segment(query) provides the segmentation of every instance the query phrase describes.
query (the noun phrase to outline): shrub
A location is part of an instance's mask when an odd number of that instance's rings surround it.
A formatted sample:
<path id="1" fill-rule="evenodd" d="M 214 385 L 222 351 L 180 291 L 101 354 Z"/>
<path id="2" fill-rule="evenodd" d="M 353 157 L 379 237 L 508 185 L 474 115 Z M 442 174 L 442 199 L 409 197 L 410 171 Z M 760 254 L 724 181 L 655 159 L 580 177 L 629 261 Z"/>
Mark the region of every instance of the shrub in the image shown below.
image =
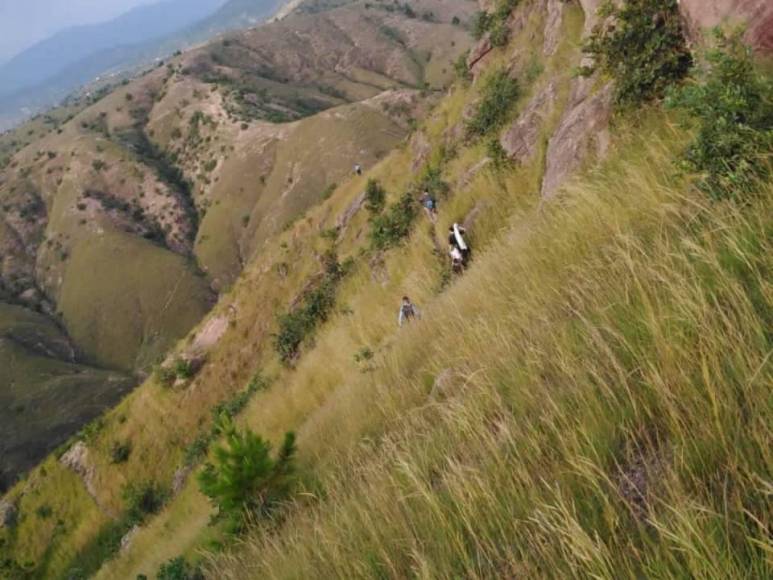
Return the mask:
<path id="1" fill-rule="evenodd" d="M 456 60 L 453 65 L 456 77 L 460 80 L 465 83 L 469 82 L 472 78 L 467 62 L 469 56 L 469 52 L 465 52 L 460 55 Z"/>
<path id="2" fill-rule="evenodd" d="M 496 171 L 501 170 L 507 167 L 510 162 L 506 152 L 497 137 L 493 137 L 486 143 L 487 155 L 492 161 L 493 166 Z"/>
<path id="3" fill-rule="evenodd" d="M 204 580 L 205 577 L 199 566 L 192 566 L 182 557 L 177 557 L 167 562 L 160 567 L 156 576 L 157 580 Z"/>
<path id="4" fill-rule="evenodd" d="M 272 457 L 270 444 L 250 430 L 238 431 L 230 419 L 223 417 L 221 421 L 226 445 L 215 447 L 215 464 L 207 464 L 198 479 L 201 490 L 218 508 L 221 514 L 234 517 L 240 516 L 247 512 L 259 515 L 267 515 L 276 505 L 287 497 L 294 480 L 295 435 L 291 431 L 286 434 L 282 445 L 275 457 Z"/>
<path id="5" fill-rule="evenodd" d="M 469 137 L 480 137 L 499 127 L 505 122 L 510 111 L 520 92 L 518 82 L 510 76 L 506 69 L 502 68 L 492 73 L 486 80 L 482 89 L 482 98 L 473 117 L 467 122 L 467 131 Z"/>
<path id="6" fill-rule="evenodd" d="M 492 16 L 488 13 L 484 11 L 479 11 L 474 16 L 472 20 L 472 27 L 471 34 L 475 40 L 480 40 L 489 30 L 492 24 Z"/>
<path id="7" fill-rule="evenodd" d="M 510 30 L 505 21 L 500 20 L 496 20 L 490 30 L 490 41 L 493 47 L 499 47 L 504 46 L 508 43 L 510 36 Z"/>
<path id="8" fill-rule="evenodd" d="M 450 187 L 448 183 L 442 179 L 442 171 L 439 165 L 427 165 L 420 176 L 417 185 L 417 189 L 421 191 L 427 191 L 431 194 L 436 197 L 447 195 L 450 191 Z"/>
<path id="9" fill-rule="evenodd" d="M 118 464 L 125 463 L 129 459 L 132 450 L 132 446 L 130 442 L 118 443 L 120 442 L 115 442 L 112 446 L 110 452 L 111 460 L 113 464 Z"/>
<path id="10" fill-rule="evenodd" d="M 125 487 L 123 492 L 123 496 L 126 507 L 125 517 L 127 521 L 133 525 L 143 522 L 148 515 L 152 515 L 158 512 L 164 505 L 168 498 L 168 492 L 155 482 L 150 481 L 138 484 L 130 484 Z"/>
<path id="11" fill-rule="evenodd" d="M 396 245 L 409 234 L 413 222 L 418 212 L 414 198 L 410 193 L 405 193 L 403 197 L 384 214 L 374 217 L 371 221 L 370 237 L 371 247 L 376 250 L 385 250 Z"/>
<path id="12" fill-rule="evenodd" d="M 323 259 L 325 270 L 322 280 L 316 287 L 306 292 L 303 297 L 301 305 L 291 312 L 281 315 L 278 320 L 279 329 L 274 338 L 274 346 L 281 359 L 285 364 L 289 364 L 297 357 L 301 345 L 306 338 L 312 334 L 318 325 L 326 320 L 335 303 L 335 297 L 338 284 L 346 272 L 346 268 L 339 264 L 335 251 L 331 250 L 324 255 Z"/>
<path id="13" fill-rule="evenodd" d="M 384 209 L 386 201 L 386 191 L 377 180 L 369 179 L 366 186 L 365 195 L 366 202 L 365 205 L 369 212 L 373 215 L 380 214 Z"/>
<path id="14" fill-rule="evenodd" d="M 589 74 L 597 67 L 611 75 L 615 82 L 617 102 L 622 105 L 633 105 L 664 96 L 667 87 L 686 76 L 692 64 L 692 59 L 685 42 L 677 0 L 627 0 L 619 9 L 607 2 L 599 11 L 603 23 L 598 25 L 584 47 L 583 51 L 594 57 L 595 66 L 584 70 L 584 74 Z"/>
<path id="15" fill-rule="evenodd" d="M 669 105 L 683 108 L 692 116 L 698 128 L 696 137 L 685 154 L 689 169 L 703 173 L 698 186 L 715 198 L 725 198 L 736 192 L 751 193 L 758 179 L 768 179 L 771 173 L 771 152 L 773 148 L 773 82 L 755 69 L 750 49 L 742 44 L 738 36 L 727 38 L 716 32 L 717 46 L 706 54 L 707 67 L 700 71 L 695 82 L 675 92 L 669 99 Z"/>

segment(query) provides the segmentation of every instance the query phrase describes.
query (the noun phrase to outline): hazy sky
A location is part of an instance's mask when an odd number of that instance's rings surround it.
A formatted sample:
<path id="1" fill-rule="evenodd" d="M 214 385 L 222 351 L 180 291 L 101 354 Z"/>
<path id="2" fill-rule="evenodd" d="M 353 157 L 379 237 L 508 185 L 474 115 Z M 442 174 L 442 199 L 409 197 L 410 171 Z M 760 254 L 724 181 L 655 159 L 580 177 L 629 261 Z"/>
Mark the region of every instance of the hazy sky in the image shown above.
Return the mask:
<path id="1" fill-rule="evenodd" d="M 105 21 L 117 16 L 138 5 L 154 3 L 159 0 L 0 0 L 0 62 L 3 62 L 22 50 L 64 28 L 75 25 Z"/>

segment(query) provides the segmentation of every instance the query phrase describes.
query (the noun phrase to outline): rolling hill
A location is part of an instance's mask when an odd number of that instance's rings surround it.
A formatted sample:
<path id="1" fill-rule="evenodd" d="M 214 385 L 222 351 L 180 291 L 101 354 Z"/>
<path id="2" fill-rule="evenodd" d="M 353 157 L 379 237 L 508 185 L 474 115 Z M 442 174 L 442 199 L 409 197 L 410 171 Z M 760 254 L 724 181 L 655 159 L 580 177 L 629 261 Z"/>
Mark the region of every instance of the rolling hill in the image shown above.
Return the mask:
<path id="1" fill-rule="evenodd" d="M 135 71 L 188 46 L 204 42 L 222 32 L 251 26 L 272 16 L 281 4 L 279 0 L 164 0 L 158 3 L 139 7 L 107 23 L 70 28 L 33 46 L 0 67 L 0 128 L 11 126 L 33 112 L 49 107 L 83 85 L 101 77 L 113 77 Z"/>
<path id="2" fill-rule="evenodd" d="M 140 377 L 150 372 L 176 340 L 188 333 L 270 237 L 288 227 L 350 173 L 355 161 L 370 167 L 403 139 L 433 93 L 426 87 L 442 88 L 452 79 L 451 62 L 470 44 L 462 28 L 440 20 L 429 22 L 387 12 L 372 15 L 345 6 L 320 18 L 304 14 L 246 32 L 239 32 L 176 57 L 133 82 L 122 84 L 110 93 L 73 102 L 65 112 L 54 111 L 6 136 L 6 161 L 0 184 L 0 300 L 39 314 L 66 334 L 74 348 L 67 362 Z M 9 477 L 60 443 L 79 426 L 79 420 L 71 420 L 42 446 L 30 446 L 26 461 L 3 459 Z M 13 382 L 11 360 L 25 357 L 25 352 L 6 351 L 0 379 Z M 41 375 L 36 389 L 58 400 L 57 382 Z M 118 400 L 127 390 L 122 385 L 99 399 L 106 406 Z M 17 438 L 46 439 L 30 421 Z M 422 61 L 430 44 L 444 38 L 431 63 Z M 319 29 L 318 42 L 300 43 L 291 39 L 313 35 Z M 91 405 L 80 417 L 80 425 L 95 415 Z M 388 25 L 400 39 L 380 31 Z M 355 29 L 349 37 L 339 32 L 348 26 Z M 95 374 L 115 385 L 111 374 Z M 84 385 L 95 382 L 84 374 Z M 465 5 L 459 15 L 471 13 Z"/>

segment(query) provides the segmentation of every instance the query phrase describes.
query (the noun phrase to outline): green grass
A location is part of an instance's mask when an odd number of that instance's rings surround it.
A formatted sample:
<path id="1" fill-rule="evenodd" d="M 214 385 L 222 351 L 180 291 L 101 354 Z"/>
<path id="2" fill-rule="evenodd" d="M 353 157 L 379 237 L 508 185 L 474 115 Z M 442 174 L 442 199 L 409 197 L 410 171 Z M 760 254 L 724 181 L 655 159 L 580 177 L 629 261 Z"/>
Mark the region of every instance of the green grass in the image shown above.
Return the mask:
<path id="1" fill-rule="evenodd" d="M 97 244 L 93 241 L 76 245 L 68 262 L 63 283 L 60 307 L 70 334 L 90 358 L 103 365 L 125 369 L 148 368 L 182 336 L 190 330 L 206 313 L 210 296 L 206 279 L 198 275 L 185 259 L 146 241 L 125 234 L 104 232 Z M 112 322 L 108 326 L 99 322 L 108 319 Z"/>

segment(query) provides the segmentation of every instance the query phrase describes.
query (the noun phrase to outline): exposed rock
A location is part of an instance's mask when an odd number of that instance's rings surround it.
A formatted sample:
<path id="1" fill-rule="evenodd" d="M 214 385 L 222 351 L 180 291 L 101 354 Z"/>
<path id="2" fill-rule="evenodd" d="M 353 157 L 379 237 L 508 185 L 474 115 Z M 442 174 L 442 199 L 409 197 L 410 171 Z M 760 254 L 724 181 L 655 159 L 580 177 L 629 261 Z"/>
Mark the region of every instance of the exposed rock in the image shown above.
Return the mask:
<path id="1" fill-rule="evenodd" d="M 132 543 L 134 539 L 140 530 L 140 526 L 135 525 L 123 536 L 120 542 L 120 552 L 123 553 L 127 551 L 131 548 Z"/>
<path id="2" fill-rule="evenodd" d="M 587 36 L 592 30 L 598 21 L 598 17 L 597 13 L 600 6 L 603 4 L 604 0 L 580 0 L 581 6 L 585 14 L 584 35 Z"/>
<path id="3" fill-rule="evenodd" d="M 177 469 L 173 477 L 171 488 L 173 495 L 178 495 L 182 490 L 189 476 L 193 469 L 193 466 L 185 465 Z"/>
<path id="4" fill-rule="evenodd" d="M 519 117 L 501 137 L 500 143 L 510 159 L 522 163 L 531 157 L 535 152 L 544 119 L 550 112 L 556 99 L 556 90 L 555 83 L 551 82 L 535 95 Z"/>
<path id="5" fill-rule="evenodd" d="M 773 52 L 773 3 L 769 0 L 681 0 L 679 5 L 686 22 L 689 35 L 694 42 L 699 42 L 704 31 L 724 23 L 746 25 L 745 40 L 756 50 L 767 53 Z"/>
<path id="6" fill-rule="evenodd" d="M 547 16 L 544 33 L 544 38 L 543 51 L 546 56 L 551 56 L 555 54 L 559 43 L 565 3 L 561 0 L 547 0 Z"/>
<path id="7" fill-rule="evenodd" d="M 410 142 L 410 146 L 413 158 L 412 163 L 412 171 L 417 172 L 426 162 L 431 151 L 431 144 L 423 131 L 420 130 L 415 132 Z"/>
<path id="8" fill-rule="evenodd" d="M 89 460 L 89 454 L 88 449 L 84 442 L 79 441 L 70 448 L 60 459 L 60 463 L 74 472 L 82 479 L 85 487 L 89 495 L 96 500 L 95 473 L 95 469 Z"/>
<path id="9" fill-rule="evenodd" d="M 344 213 L 339 216 L 337 220 L 336 225 L 339 231 L 339 237 L 342 236 L 351 220 L 362 208 L 364 206 L 366 199 L 366 195 L 363 191 L 359 196 L 357 196 L 344 212 Z"/>
<path id="10" fill-rule="evenodd" d="M 193 353 L 199 353 L 203 354 L 209 352 L 220 340 L 228 328 L 230 312 L 228 316 L 221 315 L 210 318 L 196 334 L 190 348 L 190 354 L 184 357 L 186 359 L 194 357 Z M 202 366 L 204 361 L 201 361 Z"/>
<path id="11" fill-rule="evenodd" d="M 608 84 L 596 93 L 591 93 L 590 79 L 576 79 L 570 104 L 548 146 L 545 172 L 542 187 L 542 197 L 552 197 L 573 172 L 577 170 L 595 148 L 595 153 L 600 157 L 604 155 L 609 138 L 607 134 L 613 99 L 612 85 Z"/>
<path id="12" fill-rule="evenodd" d="M 467 68 L 476 80 L 482 68 L 482 62 L 488 54 L 492 51 L 493 47 L 488 35 L 485 35 L 470 52 L 467 61 Z"/>
<path id="13" fill-rule="evenodd" d="M 15 505 L 7 500 L 0 500 L 0 529 L 5 528 L 10 528 L 15 525 L 17 518 L 17 509 Z"/>

